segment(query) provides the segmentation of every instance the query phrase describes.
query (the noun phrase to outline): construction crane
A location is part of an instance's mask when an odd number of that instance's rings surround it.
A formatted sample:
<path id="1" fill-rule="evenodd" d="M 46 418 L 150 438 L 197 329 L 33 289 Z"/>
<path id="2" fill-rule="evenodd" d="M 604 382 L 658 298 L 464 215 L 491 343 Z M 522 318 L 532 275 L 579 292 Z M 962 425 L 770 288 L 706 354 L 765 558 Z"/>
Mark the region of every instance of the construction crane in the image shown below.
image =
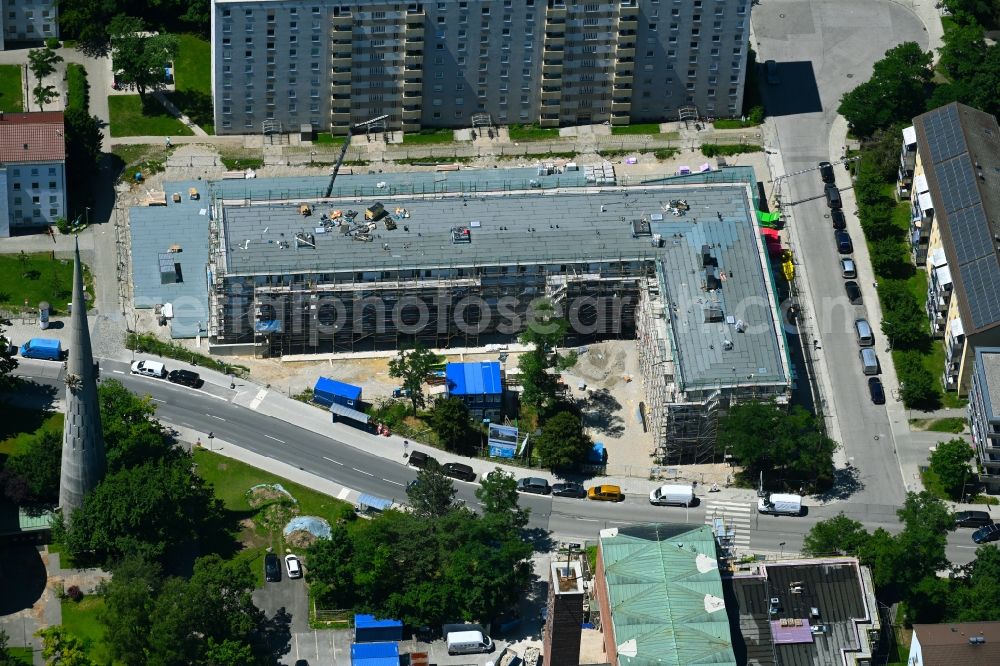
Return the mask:
<path id="1" fill-rule="evenodd" d="M 388 113 L 363 122 L 349 125 L 341 150 L 333 170 L 331 176 L 324 198 L 328 198 L 331 196 L 334 183 L 344 160 L 355 129 L 362 128 L 366 128 L 382 121 L 388 118 Z"/>

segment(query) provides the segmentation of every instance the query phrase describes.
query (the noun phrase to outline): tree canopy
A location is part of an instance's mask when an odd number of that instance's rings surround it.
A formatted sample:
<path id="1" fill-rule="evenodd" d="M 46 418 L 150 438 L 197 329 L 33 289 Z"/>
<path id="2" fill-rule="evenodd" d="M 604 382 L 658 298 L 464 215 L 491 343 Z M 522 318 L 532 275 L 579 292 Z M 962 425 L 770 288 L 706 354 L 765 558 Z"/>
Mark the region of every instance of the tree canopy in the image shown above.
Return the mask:
<path id="1" fill-rule="evenodd" d="M 469 452 L 474 448 L 473 431 L 470 425 L 470 418 L 469 411 L 465 403 L 459 398 L 438 399 L 430 411 L 427 420 L 428 424 L 446 450 L 454 452 Z"/>
<path id="2" fill-rule="evenodd" d="M 60 0 L 59 14 L 60 32 L 65 38 L 74 38 L 80 41 L 83 48 L 90 53 L 101 54 L 106 53 L 111 33 L 109 27 L 117 16 L 142 16 L 152 28 L 161 31 L 184 32 L 193 31 L 207 37 L 210 25 L 210 2 L 190 2 L 186 0 Z"/>
<path id="3" fill-rule="evenodd" d="M 485 517 L 488 521 L 496 522 L 504 533 L 515 533 L 528 525 L 530 510 L 519 506 L 519 496 L 517 490 L 517 481 L 513 475 L 498 468 L 483 477 L 480 483 L 480 487 L 476 489 L 475 494 L 482 504 Z"/>
<path id="4" fill-rule="evenodd" d="M 960 500 L 963 495 L 966 483 L 974 479 L 970 461 L 974 454 L 968 442 L 960 438 L 956 438 L 945 442 L 939 442 L 930 456 L 929 465 L 929 470 L 940 484 L 941 489 L 951 500 Z"/>
<path id="5" fill-rule="evenodd" d="M 868 80 L 842 96 L 838 112 L 847 119 L 855 133 L 861 136 L 871 136 L 877 129 L 885 129 L 897 122 L 910 120 L 924 111 L 927 88 L 933 73 L 931 67 L 932 57 L 930 53 L 922 51 L 916 42 L 906 42 L 885 52 L 885 57 L 874 64 L 872 77 Z"/>
<path id="6" fill-rule="evenodd" d="M 532 304 L 526 329 L 520 337 L 522 343 L 531 344 L 532 348 L 520 356 L 518 364 L 522 389 L 521 400 L 523 404 L 532 405 L 543 417 L 547 409 L 553 406 L 557 399 L 558 377 L 549 370 L 559 365 L 559 356 L 554 350 L 564 339 L 569 325 L 567 320 L 559 316 L 552 304 L 546 299 L 540 299 Z"/>
<path id="7" fill-rule="evenodd" d="M 754 401 L 732 406 L 724 417 L 720 419 L 717 448 L 728 452 L 742 469 L 740 475 L 745 481 L 756 484 L 761 472 L 770 482 L 796 488 L 804 484 L 822 489 L 832 483 L 833 457 L 837 444 L 820 430 L 820 424 L 814 415 L 797 405 L 787 410 L 773 403 Z"/>
<path id="8" fill-rule="evenodd" d="M 85 646 L 82 640 L 71 633 L 61 625 L 56 625 L 36 632 L 36 636 L 41 637 L 43 645 L 42 655 L 50 666 L 93 666 L 93 662 L 86 656 Z"/>
<path id="9" fill-rule="evenodd" d="M 455 502 L 456 492 L 453 481 L 441 473 L 438 465 L 432 463 L 419 470 L 415 482 L 408 485 L 406 492 L 411 509 L 420 517 L 435 518 L 443 516 L 457 507 Z"/>
<path id="10" fill-rule="evenodd" d="M 541 434 L 534 439 L 534 448 L 544 466 L 555 469 L 562 468 L 575 468 L 585 463 L 593 444 L 589 436 L 585 434 L 580 417 L 569 411 L 561 411 L 544 422 Z"/>
<path id="11" fill-rule="evenodd" d="M 58 504 L 61 464 L 62 436 L 60 432 L 42 429 L 27 438 L 27 445 L 23 451 L 8 457 L 0 476 L 3 486 L 3 492 L 7 499 L 29 510 L 40 510 Z"/>
<path id="12" fill-rule="evenodd" d="M 0 317 L 0 382 L 6 382 L 11 372 L 18 367 L 18 361 L 15 356 L 16 350 L 12 346 L 10 340 L 6 334 L 6 327 L 11 325 L 11 321 Z"/>
<path id="13" fill-rule="evenodd" d="M 423 390 L 423 384 L 433 367 L 441 362 L 441 358 L 431 351 L 418 344 L 414 349 L 408 351 L 401 349 L 396 357 L 389 361 L 389 376 L 402 379 L 402 387 L 405 391 L 410 402 L 415 417 L 418 408 L 422 408 L 426 402 Z"/>
<path id="14" fill-rule="evenodd" d="M 144 101 L 148 92 L 158 90 L 165 82 L 164 65 L 173 59 L 177 54 L 178 43 L 175 36 L 168 34 L 148 34 L 142 20 L 131 16 L 117 16 L 111 20 L 110 29 L 112 59 L 116 81 L 125 88 L 135 89 Z"/>

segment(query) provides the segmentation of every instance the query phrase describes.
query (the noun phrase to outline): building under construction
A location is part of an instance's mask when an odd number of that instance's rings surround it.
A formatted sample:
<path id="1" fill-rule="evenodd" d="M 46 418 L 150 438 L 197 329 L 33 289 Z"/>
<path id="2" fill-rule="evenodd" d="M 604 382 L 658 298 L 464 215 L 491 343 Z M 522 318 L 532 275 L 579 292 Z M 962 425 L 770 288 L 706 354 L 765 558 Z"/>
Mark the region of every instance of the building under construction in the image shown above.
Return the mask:
<path id="1" fill-rule="evenodd" d="M 303 196 L 281 200 L 214 194 L 212 200 L 209 257 L 209 335 L 214 351 L 288 356 L 393 349 L 420 343 L 435 350 L 512 341 L 527 326 L 540 299 L 552 304 L 570 321 L 568 344 L 608 338 L 637 338 L 648 401 L 647 421 L 655 434 L 658 458 L 667 463 L 699 463 L 713 458 L 717 413 L 731 402 L 752 397 L 786 400 L 790 389 L 790 370 L 766 254 L 754 218 L 752 171 L 714 172 L 714 184 L 676 178 L 628 187 L 615 186 L 610 171 L 579 171 L 569 164 L 557 173 L 543 167 L 528 179 L 522 171 L 487 175 L 503 187 L 436 187 L 430 192 L 394 185 L 392 179 L 403 174 L 385 174 L 376 187 L 340 189 L 331 199 Z"/>

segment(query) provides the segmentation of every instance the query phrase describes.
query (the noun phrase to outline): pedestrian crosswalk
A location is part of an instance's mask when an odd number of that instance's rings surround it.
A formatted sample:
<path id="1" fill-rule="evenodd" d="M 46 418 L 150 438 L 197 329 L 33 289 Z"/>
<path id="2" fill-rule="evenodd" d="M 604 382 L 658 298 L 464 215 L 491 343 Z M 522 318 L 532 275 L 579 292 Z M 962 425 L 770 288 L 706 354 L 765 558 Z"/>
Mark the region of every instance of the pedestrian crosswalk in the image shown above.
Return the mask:
<path id="1" fill-rule="evenodd" d="M 707 500 L 706 505 L 705 523 L 710 526 L 714 526 L 717 519 L 723 521 L 727 533 L 733 534 L 732 545 L 737 548 L 750 548 L 750 533 L 754 512 L 754 507 L 750 502 Z"/>

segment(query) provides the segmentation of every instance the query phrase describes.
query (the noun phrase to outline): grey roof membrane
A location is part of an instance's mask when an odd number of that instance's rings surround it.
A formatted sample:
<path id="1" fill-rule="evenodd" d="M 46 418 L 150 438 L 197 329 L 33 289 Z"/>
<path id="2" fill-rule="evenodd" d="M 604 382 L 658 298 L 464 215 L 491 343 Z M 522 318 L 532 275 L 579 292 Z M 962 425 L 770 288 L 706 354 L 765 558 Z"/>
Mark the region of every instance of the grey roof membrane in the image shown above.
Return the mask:
<path id="1" fill-rule="evenodd" d="M 987 416 L 991 420 L 1000 419 L 1000 348 L 990 347 L 976 349 L 976 362 L 984 384 L 982 388 L 985 392 Z"/>
<path id="2" fill-rule="evenodd" d="M 206 183 L 199 181 L 167 183 L 168 206 L 134 207 L 130 210 L 132 249 L 133 290 L 136 307 L 151 308 L 158 304 L 172 303 L 174 317 L 171 322 L 171 336 L 175 338 L 190 338 L 207 329 L 208 315 L 208 296 L 206 270 L 208 254 L 208 202 L 205 197 Z M 175 263 L 181 264 L 181 281 L 164 282 L 161 276 L 161 267 Z M 195 201 L 187 197 L 189 187 L 197 188 L 202 195 L 201 200 Z M 184 195 L 178 204 L 170 200 L 170 194 L 180 191 Z M 170 252 L 171 246 L 180 246 L 181 252 Z M 206 209 L 205 216 L 199 213 Z"/>
<path id="3" fill-rule="evenodd" d="M 770 312 L 772 286 L 762 267 L 763 247 L 745 185 L 697 186 L 650 186 L 598 191 L 534 191 L 503 195 L 357 198 L 314 207 L 314 215 L 303 217 L 295 204 L 224 207 L 224 224 L 228 275 L 355 272 L 418 268 L 517 264 L 557 264 L 640 259 L 660 262 L 668 299 L 675 307 L 671 323 L 677 348 L 678 366 L 684 388 L 730 384 L 787 383 L 784 343 Z M 317 233 L 321 213 L 351 209 L 360 212 L 380 201 L 390 213 L 404 207 L 410 218 L 397 220 L 398 229 L 390 231 L 380 222 L 371 242 L 356 241 L 336 227 L 329 233 Z M 713 295 L 707 291 L 701 249 L 707 243 L 717 258 L 721 287 Z M 654 248 L 649 237 L 632 238 L 632 219 L 650 219 L 651 233 L 663 236 L 663 248 Z M 704 308 L 713 300 L 731 320 L 705 324 Z M 686 199 L 691 210 L 680 218 L 663 209 L 671 199 Z M 471 243 L 452 243 L 452 229 L 457 226 L 470 226 Z M 295 243 L 295 234 L 312 233 L 316 248 Z M 737 319 L 747 324 L 745 332 L 736 332 Z"/>

